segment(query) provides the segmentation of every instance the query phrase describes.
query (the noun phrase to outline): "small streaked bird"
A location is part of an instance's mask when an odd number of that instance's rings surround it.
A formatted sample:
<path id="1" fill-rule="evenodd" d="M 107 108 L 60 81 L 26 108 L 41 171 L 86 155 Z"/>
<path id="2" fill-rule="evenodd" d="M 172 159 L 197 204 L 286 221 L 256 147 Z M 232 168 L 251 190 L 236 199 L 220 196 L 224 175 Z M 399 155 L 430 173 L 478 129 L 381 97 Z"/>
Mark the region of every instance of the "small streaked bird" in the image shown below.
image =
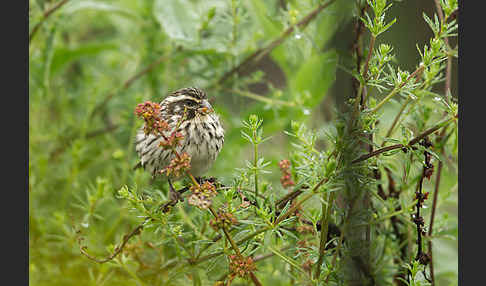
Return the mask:
<path id="1" fill-rule="evenodd" d="M 218 116 L 213 110 L 204 91 L 197 88 L 192 87 L 180 89 L 168 95 L 160 104 L 161 109 L 160 114 L 161 119 L 167 122 L 170 130 L 164 133 L 168 138 L 173 131 L 179 132 L 184 136 L 180 144 L 176 149 L 179 154 L 186 152 L 191 158 L 190 167 L 191 174 L 197 178 L 205 174 L 212 165 L 220 151 L 224 141 L 224 132 Z M 140 160 L 136 167 L 142 167 L 151 173 L 153 177 L 161 170 L 168 166 L 170 162 L 175 156 L 171 150 L 159 147 L 160 142 L 164 140 L 163 137 L 144 133 L 143 125 L 138 131 L 136 137 L 135 149 L 139 156 Z"/>

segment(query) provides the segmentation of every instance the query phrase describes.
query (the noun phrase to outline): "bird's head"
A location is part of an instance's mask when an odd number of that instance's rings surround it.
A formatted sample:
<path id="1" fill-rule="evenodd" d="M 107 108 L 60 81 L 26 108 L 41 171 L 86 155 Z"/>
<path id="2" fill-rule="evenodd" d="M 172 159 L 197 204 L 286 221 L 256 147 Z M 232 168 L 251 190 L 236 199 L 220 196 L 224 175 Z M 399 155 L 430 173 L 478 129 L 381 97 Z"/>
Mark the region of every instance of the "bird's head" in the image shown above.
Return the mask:
<path id="1" fill-rule="evenodd" d="M 212 107 L 207 98 L 206 94 L 202 89 L 191 87 L 187 88 L 180 89 L 172 93 L 168 96 L 167 101 L 169 102 L 168 107 L 170 113 L 179 114 L 186 114 L 187 119 L 191 119 L 198 115 L 205 115 L 213 112 Z"/>

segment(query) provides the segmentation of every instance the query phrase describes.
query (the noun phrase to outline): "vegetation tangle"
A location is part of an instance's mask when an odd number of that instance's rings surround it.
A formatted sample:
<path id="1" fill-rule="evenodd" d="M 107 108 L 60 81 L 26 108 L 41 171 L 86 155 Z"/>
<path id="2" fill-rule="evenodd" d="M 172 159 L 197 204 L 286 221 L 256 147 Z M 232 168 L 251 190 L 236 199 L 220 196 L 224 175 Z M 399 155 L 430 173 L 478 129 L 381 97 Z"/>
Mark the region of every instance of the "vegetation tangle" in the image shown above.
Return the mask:
<path id="1" fill-rule="evenodd" d="M 457 31 L 457 0 L 434 0 L 435 14 L 419 19 L 429 26 L 432 36 L 426 44 L 416 47 L 419 60 L 411 72 L 397 65 L 395 54 L 401 50 L 382 40 L 382 35 L 392 31 L 398 20 L 387 15 L 399 1 L 382 0 L 272 1 L 187 1 L 30 1 L 30 122 L 29 201 L 30 285 L 457 285 L 457 272 L 444 270 L 445 242 L 457 240 L 457 223 L 446 208 L 457 205 L 457 97 L 451 94 L 452 62 L 458 55 L 452 43 Z M 168 136 L 169 124 L 160 118 L 160 101 L 169 91 L 195 84 L 205 90 L 225 125 L 225 144 L 208 177 L 196 178 L 191 172 L 191 156 L 176 150 L 185 135 L 175 131 Z M 142 169 L 133 169 L 137 159 L 134 150 L 134 135 L 143 122 L 145 133 L 164 137 L 158 147 L 173 152 L 175 158 L 153 176 Z M 344 101 L 334 109 L 330 120 L 316 120 L 339 70 L 346 72 L 351 93 L 335 95 Z M 344 52 L 329 48 L 331 37 L 341 24 L 353 23 L 353 46 Z M 266 68 L 257 68 L 261 62 L 276 68 L 283 79 L 275 79 Z M 82 26 L 94 19 L 100 20 L 92 28 Z M 166 176 L 178 178 L 170 187 Z"/>

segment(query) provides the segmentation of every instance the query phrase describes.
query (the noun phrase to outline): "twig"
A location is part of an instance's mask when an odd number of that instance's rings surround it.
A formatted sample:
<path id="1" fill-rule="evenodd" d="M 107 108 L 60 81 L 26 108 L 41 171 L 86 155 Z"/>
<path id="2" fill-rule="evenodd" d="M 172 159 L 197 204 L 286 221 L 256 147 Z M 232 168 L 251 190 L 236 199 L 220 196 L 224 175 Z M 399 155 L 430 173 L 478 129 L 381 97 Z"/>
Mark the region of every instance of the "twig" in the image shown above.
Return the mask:
<path id="1" fill-rule="evenodd" d="M 370 41 L 368 54 L 366 59 L 364 68 L 363 73 L 362 75 L 365 80 L 368 78 L 368 70 L 369 64 L 373 51 L 376 38 L 373 36 L 371 36 L 371 40 Z"/>
<path id="2" fill-rule="evenodd" d="M 433 200 L 431 214 L 428 234 L 427 234 L 429 238 L 428 243 L 428 254 L 430 259 L 430 263 L 429 267 L 431 284 L 435 286 L 435 279 L 433 261 L 433 244 L 431 239 L 436 210 L 437 207 L 438 195 L 440 188 L 439 189 L 441 179 L 441 175 L 443 166 L 443 162 L 439 160 L 437 168 L 437 173 L 435 182 Z M 440 134 L 439 133 L 438 141 L 440 145 L 440 152 L 444 155 L 443 148 L 444 140 L 448 140 L 446 139 L 450 137 L 445 135 L 447 128 L 444 128 Z"/>
<path id="3" fill-rule="evenodd" d="M 431 154 L 427 151 L 424 151 L 425 163 L 422 170 L 422 173 L 418 182 L 415 194 L 416 206 L 416 213 L 413 215 L 412 220 L 415 223 L 417 232 L 417 254 L 415 260 L 419 261 L 421 264 L 426 265 L 430 262 L 430 256 L 423 252 L 422 247 L 422 237 L 425 233 L 424 228 L 424 218 L 420 215 L 420 210 L 423 206 L 423 204 L 426 199 L 428 194 L 423 194 L 422 187 L 423 189 L 423 182 L 426 177 L 430 179 L 431 173 L 433 170 L 433 166 L 430 162 L 431 158 Z M 421 144 L 427 148 L 432 145 L 426 137 Z"/>
<path id="4" fill-rule="evenodd" d="M 416 137 L 409 141 L 410 142 L 406 145 L 401 144 L 397 144 L 381 148 L 367 154 L 361 156 L 353 161 L 352 162 L 353 164 L 356 163 L 366 160 L 370 158 L 378 155 L 382 153 L 396 149 L 407 147 L 411 146 L 419 142 L 419 141 L 443 127 L 451 121 L 455 119 L 454 117 L 450 117 L 438 123 L 433 127 L 423 132 Z"/>
<path id="5" fill-rule="evenodd" d="M 286 213 L 278 217 L 274 223 L 274 225 L 277 225 L 282 221 L 295 212 L 295 210 L 299 208 L 304 202 L 313 196 L 321 185 L 328 181 L 328 178 L 324 178 L 315 185 L 311 191 L 298 202 L 288 209 Z"/>
<path id="6" fill-rule="evenodd" d="M 303 189 L 307 189 L 310 187 L 306 186 L 302 186 L 302 187 L 291 192 L 286 195 L 282 198 L 278 200 L 277 201 L 275 204 L 276 205 L 276 209 L 283 208 L 287 203 L 289 201 L 293 200 L 303 193 Z"/>
<path id="7" fill-rule="evenodd" d="M 353 163 L 357 163 L 366 160 L 370 158 L 378 155 L 385 152 L 405 147 L 405 145 L 401 144 L 396 144 L 394 145 L 393 145 L 381 148 L 374 151 L 370 153 L 363 155 L 357 159 L 352 162 Z"/>
<path id="8" fill-rule="evenodd" d="M 397 115 L 396 115 L 392 124 L 389 128 L 385 136 L 386 137 L 390 137 L 393 133 L 394 129 L 396 126 L 399 120 L 409 103 L 412 102 L 412 98 L 410 97 L 408 97 L 406 101 L 403 104 Z M 421 77 L 417 76 L 415 82 L 416 83 L 418 83 Z M 383 147 L 386 143 L 386 141 L 383 141 L 381 147 Z"/>
<path id="9" fill-rule="evenodd" d="M 241 253 L 239 250 L 239 249 L 229 233 L 225 225 L 222 228 L 224 233 L 226 237 L 230 243 L 234 251 L 237 255 L 241 257 Z M 217 219 L 218 217 L 216 212 L 212 206 L 209 206 L 209 209 L 213 216 Z"/>
<path id="10" fill-rule="evenodd" d="M 250 272 L 250 277 L 253 283 L 257 286 L 262 286 L 262 285 L 257 278 L 253 272 Z"/>
<path id="11" fill-rule="evenodd" d="M 221 84 L 224 82 L 234 74 L 240 72 L 244 67 L 253 62 L 259 59 L 269 53 L 275 48 L 281 44 L 288 36 L 292 34 L 296 27 L 300 28 L 304 28 L 325 8 L 336 1 L 334 0 L 329 0 L 327 3 L 321 4 L 307 15 L 303 19 L 297 23 L 291 26 L 286 30 L 276 39 L 267 45 L 259 49 L 253 53 L 244 60 L 238 65 L 226 73 L 218 80 L 217 84 Z"/>
<path id="12" fill-rule="evenodd" d="M 145 223 L 148 219 L 146 219 L 143 223 L 139 225 L 129 233 L 123 236 L 123 239 L 120 245 L 116 247 L 113 253 L 107 257 L 102 259 L 100 259 L 90 255 L 87 251 L 87 246 L 81 246 L 80 244 L 80 249 L 81 253 L 91 260 L 101 264 L 112 260 L 120 253 L 121 253 L 124 247 L 129 240 L 133 237 L 141 233 L 141 229 L 142 230 Z M 80 243 L 81 239 L 82 238 L 78 239 L 78 243 Z"/>
<path id="13" fill-rule="evenodd" d="M 124 247 L 129 240 L 133 237 L 141 233 L 145 224 L 149 220 L 154 220 L 147 216 L 144 221 L 133 230 L 129 233 L 123 236 L 123 239 L 119 246 L 115 247 L 115 251 L 107 257 L 102 259 L 97 258 L 87 253 L 87 246 L 82 246 L 80 245 L 80 249 L 81 253 L 90 259 L 98 263 L 104 263 L 114 259 L 119 253 L 121 253 Z M 173 198 L 159 207 L 158 210 L 162 210 L 163 212 L 167 212 L 169 206 L 173 206 L 180 200 L 180 195 L 188 190 L 188 188 L 184 188 L 184 189 L 177 191 L 178 195 L 176 198 Z M 81 243 L 82 238 L 79 238 L 77 243 Z"/>
<path id="14" fill-rule="evenodd" d="M 444 21 L 444 17 L 441 6 L 440 1 L 441 0 L 434 0 L 436 6 L 436 10 L 438 14 L 439 18 L 439 19 L 442 23 Z"/>
<path id="15" fill-rule="evenodd" d="M 435 215 L 438 195 L 442 169 L 443 165 L 442 161 L 439 161 L 438 164 L 436 179 L 435 183 L 433 200 L 432 207 L 431 215 L 430 219 L 428 235 L 429 238 L 432 236 L 433 226 Z M 432 240 L 429 239 L 428 244 L 429 255 L 430 259 L 430 276 L 432 283 L 432 285 L 435 285 L 435 280 L 433 262 L 432 244 Z"/>
<path id="16" fill-rule="evenodd" d="M 41 25 L 44 23 L 51 14 L 60 8 L 70 0 L 63 0 L 61 1 L 60 1 L 44 12 L 42 18 L 33 28 L 29 35 L 29 45 L 30 43 L 36 34 Z"/>
<path id="17" fill-rule="evenodd" d="M 450 92 L 451 80 L 452 60 L 451 56 L 449 55 L 448 55 L 446 68 L 445 83 L 444 88 L 445 90 L 444 97 L 447 103 L 449 102 L 449 98 L 447 96 L 449 90 Z M 439 0 L 435 0 L 437 14 L 438 14 L 440 22 L 441 22 L 440 29 L 442 29 L 442 27 L 448 19 L 444 19 L 444 17 L 442 9 Z M 448 37 L 444 37 L 444 42 L 447 48 L 450 49 L 450 47 Z"/>
<path id="18" fill-rule="evenodd" d="M 344 238 L 344 233 L 347 232 L 348 225 L 350 217 L 355 206 L 358 200 L 353 200 L 350 204 L 350 206 L 344 219 L 341 229 L 342 229 L 341 234 L 339 238 L 339 241 L 334 253 L 333 258 L 330 265 L 334 268 L 336 264 L 338 254 L 342 246 Z M 332 272 L 330 271 L 327 275 L 325 279 L 325 284 L 327 284 L 329 278 Z"/>

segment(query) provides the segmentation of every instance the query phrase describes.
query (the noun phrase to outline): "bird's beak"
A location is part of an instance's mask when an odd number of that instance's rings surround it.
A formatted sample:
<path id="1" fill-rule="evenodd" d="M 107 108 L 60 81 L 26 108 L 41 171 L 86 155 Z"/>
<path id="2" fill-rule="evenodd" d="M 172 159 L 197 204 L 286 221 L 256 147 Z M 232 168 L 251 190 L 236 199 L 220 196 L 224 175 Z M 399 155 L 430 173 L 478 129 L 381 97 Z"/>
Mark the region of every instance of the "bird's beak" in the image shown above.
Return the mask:
<path id="1" fill-rule="evenodd" d="M 198 112 L 203 115 L 209 114 L 214 112 L 214 111 L 209 103 L 205 100 L 203 100 L 200 108 L 198 108 Z"/>

